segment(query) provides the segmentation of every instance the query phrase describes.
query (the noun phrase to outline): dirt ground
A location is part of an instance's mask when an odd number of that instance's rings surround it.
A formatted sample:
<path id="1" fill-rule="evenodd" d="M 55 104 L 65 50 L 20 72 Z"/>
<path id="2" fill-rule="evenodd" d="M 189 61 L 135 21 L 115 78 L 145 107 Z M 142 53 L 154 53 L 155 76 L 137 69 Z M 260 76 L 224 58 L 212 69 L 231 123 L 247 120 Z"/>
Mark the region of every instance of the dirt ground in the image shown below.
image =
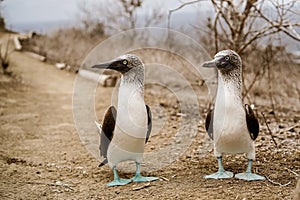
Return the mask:
<path id="1" fill-rule="evenodd" d="M 299 127 L 288 128 L 300 122 L 299 106 L 293 107 L 286 106 L 279 111 L 279 118 L 281 113 L 288 113 L 288 119 L 284 118 L 285 126 L 273 136 L 279 145 L 276 147 L 268 133 L 266 126 L 262 126 L 261 134 L 256 142 L 257 150 L 257 159 L 254 163 L 254 171 L 262 175 L 267 176 L 268 180 L 262 181 L 246 181 L 234 179 L 220 180 L 207 180 L 202 177 L 217 170 L 217 163 L 211 151 L 203 157 L 199 156 L 198 150 L 204 134 L 203 123 L 199 124 L 199 129 L 196 138 L 187 151 L 171 164 L 159 170 L 144 174 L 161 177 L 159 181 L 149 183 L 133 183 L 120 187 L 107 187 L 106 183 L 113 179 L 112 170 L 107 166 L 97 168 L 99 161 L 88 153 L 79 137 L 74 124 L 72 109 L 72 102 L 73 86 L 76 75 L 72 73 L 58 70 L 51 65 L 34 60 L 22 52 L 12 52 L 11 57 L 11 66 L 12 76 L 0 75 L 0 199 L 273 199 L 292 199 L 300 169 Z M 176 123 L 178 119 L 176 107 L 164 99 L 153 99 L 153 92 L 150 88 L 146 88 L 146 102 L 159 101 L 168 112 L 176 114 L 170 120 L 165 135 L 154 135 L 147 146 L 147 151 L 153 150 L 161 145 L 171 137 L 170 133 L 176 129 Z M 246 159 L 242 156 L 224 156 L 224 164 L 226 169 L 236 173 L 244 171 L 246 167 Z M 101 88 L 100 103 L 97 107 L 100 118 L 109 104 L 113 88 Z M 120 173 L 120 176 L 131 177 L 134 173 Z M 267 112 L 269 107 L 259 107 Z"/>

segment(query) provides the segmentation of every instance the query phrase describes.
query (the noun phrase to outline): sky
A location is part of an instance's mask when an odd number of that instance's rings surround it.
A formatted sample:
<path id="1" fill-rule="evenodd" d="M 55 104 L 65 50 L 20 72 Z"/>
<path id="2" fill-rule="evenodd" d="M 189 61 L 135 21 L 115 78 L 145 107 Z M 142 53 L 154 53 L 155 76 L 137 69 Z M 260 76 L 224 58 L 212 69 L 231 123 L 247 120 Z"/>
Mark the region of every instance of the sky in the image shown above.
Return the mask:
<path id="1" fill-rule="evenodd" d="M 78 20 L 78 4 L 83 1 L 88 2 L 95 2 L 100 0 L 5 0 L 2 4 L 2 14 L 6 21 L 7 27 L 11 29 L 23 29 L 24 32 L 26 28 L 29 29 L 34 28 L 33 24 L 43 26 L 43 24 L 49 26 L 55 26 L 54 22 L 58 22 L 57 26 L 66 24 L 66 22 L 71 22 L 75 23 L 76 20 Z M 143 8 L 154 7 L 158 4 L 168 13 L 168 10 L 175 8 L 181 4 L 179 0 L 143 0 Z M 188 6 L 176 13 L 184 12 L 195 13 L 195 5 L 191 6 Z M 110 0 L 115 1 L 117 0 Z"/>
<path id="2" fill-rule="evenodd" d="M 66 20 L 71 19 L 74 14 L 77 10 L 77 3 L 81 0 L 4 0 L 3 5 L 3 12 L 4 16 L 9 23 L 23 23 L 36 22 L 45 21 Z"/>

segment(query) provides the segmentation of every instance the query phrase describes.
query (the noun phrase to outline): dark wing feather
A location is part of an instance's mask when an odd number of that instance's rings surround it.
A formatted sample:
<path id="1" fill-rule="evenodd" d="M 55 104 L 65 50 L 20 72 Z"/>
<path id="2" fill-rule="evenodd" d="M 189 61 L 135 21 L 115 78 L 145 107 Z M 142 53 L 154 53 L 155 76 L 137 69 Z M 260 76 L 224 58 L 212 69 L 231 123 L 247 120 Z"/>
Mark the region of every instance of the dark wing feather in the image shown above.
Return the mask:
<path id="1" fill-rule="evenodd" d="M 148 127 L 146 137 L 146 138 L 145 142 L 146 144 L 149 139 L 152 128 L 152 116 L 150 108 L 147 104 L 146 106 L 148 121 Z"/>
<path id="2" fill-rule="evenodd" d="M 213 140 L 213 122 L 214 114 L 214 110 L 212 109 L 211 111 L 210 109 L 206 117 L 205 126 L 207 132 L 210 138 Z"/>
<path id="3" fill-rule="evenodd" d="M 113 133 L 115 128 L 115 124 L 117 113 L 117 112 L 114 106 L 110 106 L 108 110 L 107 110 L 103 121 L 102 130 L 100 136 L 100 155 L 104 157 L 105 159 L 99 166 L 99 167 L 103 165 L 107 164 L 107 152 L 109 144 L 113 137 Z"/>
<path id="4" fill-rule="evenodd" d="M 246 119 L 247 125 L 248 130 L 250 134 L 250 138 L 251 136 L 252 140 L 254 140 L 258 137 L 259 131 L 259 124 L 258 120 L 255 115 L 255 114 L 252 109 L 248 104 L 245 104 Z"/>

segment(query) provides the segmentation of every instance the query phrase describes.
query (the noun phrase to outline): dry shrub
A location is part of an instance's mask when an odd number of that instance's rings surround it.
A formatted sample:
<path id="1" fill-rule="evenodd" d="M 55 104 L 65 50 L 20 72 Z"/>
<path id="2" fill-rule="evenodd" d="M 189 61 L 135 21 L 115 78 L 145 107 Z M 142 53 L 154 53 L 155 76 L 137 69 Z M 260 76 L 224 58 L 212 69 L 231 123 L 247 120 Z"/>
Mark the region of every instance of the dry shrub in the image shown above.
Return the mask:
<path id="1" fill-rule="evenodd" d="M 52 63 L 61 62 L 66 63 L 71 66 L 71 71 L 77 72 L 83 60 L 90 51 L 96 44 L 105 39 L 105 36 L 103 35 L 103 31 L 101 31 L 101 27 L 97 26 L 96 28 L 90 31 L 86 31 L 83 29 L 77 28 L 61 29 L 54 32 L 48 35 L 37 35 L 31 39 L 23 41 L 22 40 L 22 44 L 25 50 L 32 51 L 47 57 L 48 62 Z"/>
<path id="2" fill-rule="evenodd" d="M 271 99 L 275 101 L 273 102 L 278 106 L 294 105 L 295 108 L 300 109 L 299 100 L 299 92 L 300 84 L 299 80 L 300 70 L 298 65 L 293 62 L 291 58 L 291 54 L 286 51 L 285 48 L 278 46 L 268 46 L 264 48 L 259 48 L 254 50 L 248 51 L 247 55 L 243 55 L 244 73 L 244 77 L 245 87 L 248 88 L 252 84 L 251 90 L 249 92 L 249 96 L 253 103 L 263 104 L 265 105 L 270 103 Z"/>

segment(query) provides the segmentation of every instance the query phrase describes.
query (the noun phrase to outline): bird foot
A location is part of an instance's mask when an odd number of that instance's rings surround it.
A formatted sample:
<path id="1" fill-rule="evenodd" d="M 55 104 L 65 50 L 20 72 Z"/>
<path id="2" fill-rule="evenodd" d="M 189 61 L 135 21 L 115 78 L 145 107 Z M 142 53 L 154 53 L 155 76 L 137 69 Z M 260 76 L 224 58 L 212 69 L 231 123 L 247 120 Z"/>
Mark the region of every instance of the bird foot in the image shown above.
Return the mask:
<path id="1" fill-rule="evenodd" d="M 246 180 L 265 180 L 265 177 L 258 175 L 254 173 L 248 172 L 244 172 L 246 173 L 240 173 L 235 175 L 235 178 Z"/>
<path id="2" fill-rule="evenodd" d="M 108 183 L 107 186 L 111 187 L 112 186 L 120 186 L 125 185 L 131 182 L 133 180 L 129 179 L 125 179 L 119 178 L 118 179 L 114 179 L 113 181 Z"/>
<path id="3" fill-rule="evenodd" d="M 157 177 L 146 177 L 139 175 L 135 175 L 131 180 L 135 182 L 145 182 L 154 181 L 160 179 Z"/>
<path id="4" fill-rule="evenodd" d="M 218 171 L 218 172 L 208 175 L 207 175 L 203 178 L 210 179 L 220 179 L 231 178 L 233 177 L 233 173 L 229 171 Z"/>

